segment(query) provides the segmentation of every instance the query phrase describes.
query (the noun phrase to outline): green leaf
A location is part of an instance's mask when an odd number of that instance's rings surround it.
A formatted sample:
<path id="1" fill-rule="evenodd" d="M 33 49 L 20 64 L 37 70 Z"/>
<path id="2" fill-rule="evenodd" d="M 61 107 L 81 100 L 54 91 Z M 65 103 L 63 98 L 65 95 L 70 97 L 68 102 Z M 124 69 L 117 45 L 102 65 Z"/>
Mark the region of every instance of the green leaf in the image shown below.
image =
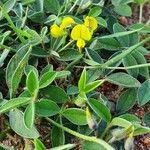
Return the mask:
<path id="1" fill-rule="evenodd" d="M 97 6 L 96 6 L 92 8 L 89 12 L 88 16 L 96 17 L 100 15 L 102 12 L 102 11 L 101 7 Z"/>
<path id="2" fill-rule="evenodd" d="M 84 62 L 89 65 L 94 66 L 99 66 L 100 64 L 90 59 L 84 59 Z"/>
<path id="3" fill-rule="evenodd" d="M 115 117 L 111 122 L 109 126 L 112 127 L 113 126 L 117 126 L 127 128 L 133 125 L 132 124 L 132 123 L 124 119 L 119 117 Z"/>
<path id="4" fill-rule="evenodd" d="M 33 69 L 33 73 L 34 71 L 37 75 L 38 77 L 39 75 L 38 76 L 38 71 L 34 66 L 30 65 L 27 65 L 24 70 L 25 75 L 28 76 L 28 75 Z"/>
<path id="5" fill-rule="evenodd" d="M 139 87 L 141 85 L 139 81 L 131 76 L 125 73 L 114 73 L 112 74 L 106 78 L 106 80 L 117 85 L 118 85 L 131 88 L 134 87 Z"/>
<path id="6" fill-rule="evenodd" d="M 54 81 L 57 75 L 57 72 L 51 71 L 49 71 L 45 73 L 41 76 L 39 83 L 40 90 L 41 88 L 45 88 L 46 87 Z"/>
<path id="7" fill-rule="evenodd" d="M 102 84 L 103 82 L 103 80 L 97 80 L 95 81 L 94 81 L 90 83 L 86 84 L 84 91 L 86 93 L 88 93 L 92 91 Z"/>
<path id="8" fill-rule="evenodd" d="M 138 91 L 138 102 L 140 106 L 142 106 L 149 102 L 150 100 L 150 91 L 149 93 L 150 87 L 150 80 L 147 80 L 143 83 L 142 84 Z"/>
<path id="9" fill-rule="evenodd" d="M 56 79 L 63 78 L 65 78 L 71 74 L 71 72 L 69 71 L 59 71 L 58 70 Z"/>
<path id="10" fill-rule="evenodd" d="M 67 144 L 65 145 L 64 145 L 57 147 L 49 149 L 51 150 L 67 150 L 65 149 L 69 150 L 75 147 L 77 145 L 73 144 Z"/>
<path id="11" fill-rule="evenodd" d="M 39 12 L 42 11 L 43 11 L 44 1 L 42 0 L 36 0 L 34 4 L 33 4 L 35 11 Z"/>
<path id="12" fill-rule="evenodd" d="M 117 39 L 123 47 L 128 47 L 129 45 L 129 41 L 130 43 L 129 39 L 129 35 L 124 35 L 126 36 L 118 37 L 117 38 Z M 113 29 L 114 33 L 125 32 L 126 32 L 126 30 L 121 24 L 117 23 L 116 22 L 113 26 Z"/>
<path id="13" fill-rule="evenodd" d="M 39 89 L 39 84 L 38 77 L 37 73 L 33 70 L 31 71 L 30 72 L 27 77 L 26 84 L 28 90 L 32 96 L 36 95 Z"/>
<path id="14" fill-rule="evenodd" d="M 36 8 L 36 10 L 32 11 L 34 12 L 29 15 L 28 16 L 29 19 L 33 21 L 32 22 L 40 24 L 44 23 L 45 19 L 44 21 L 44 14 L 43 10 L 38 10 L 39 9 L 43 9 L 42 6 L 36 6 L 35 10 Z M 36 31 L 35 33 L 33 29 L 33 36 L 31 35 L 31 38 L 29 42 L 33 44 L 34 45 L 39 45 L 42 41 L 42 39 Z M 39 1 L 41 1 L 43 4 L 43 0 L 37 0 L 34 2 Z M 29 30 L 30 34 L 31 34 L 32 34 L 32 30 L 31 33 Z M 34 39 L 35 36 L 35 41 Z M 37 34 L 37 38 L 36 36 Z M 38 40 L 39 38 L 39 42 Z"/>
<path id="15" fill-rule="evenodd" d="M 22 137 L 27 138 L 34 139 L 39 137 L 39 134 L 35 127 L 33 127 L 30 129 L 29 129 L 25 126 L 24 121 L 23 113 L 20 111 L 16 109 L 12 111 L 9 113 L 9 120 L 11 128 L 19 135 Z"/>
<path id="16" fill-rule="evenodd" d="M 123 51 L 121 52 L 123 53 L 118 53 L 120 54 L 116 55 L 107 61 L 102 65 L 102 67 L 106 67 L 111 65 L 115 63 L 117 63 L 125 57 L 132 52 L 145 43 L 150 40 L 149 38 L 147 38 L 138 43 L 134 45 Z"/>
<path id="17" fill-rule="evenodd" d="M 93 142 L 85 141 L 84 141 L 81 146 L 82 147 L 81 150 L 107 150 L 101 145 Z"/>
<path id="18" fill-rule="evenodd" d="M 83 54 L 80 53 L 80 52 L 75 49 L 66 49 L 66 50 L 59 53 L 60 58 L 58 58 L 59 60 L 64 61 L 71 61 L 76 59 Z"/>
<path id="19" fill-rule="evenodd" d="M 83 91 L 84 91 L 86 83 L 86 69 L 84 67 L 84 70 L 83 70 L 79 80 L 78 83 L 78 87 L 80 92 Z"/>
<path id="20" fill-rule="evenodd" d="M 138 43 L 139 41 L 139 34 L 137 33 L 132 33 L 134 34 L 130 34 L 129 37 L 129 42 L 130 42 L 129 46 L 132 46 Z"/>
<path id="21" fill-rule="evenodd" d="M 31 98 L 23 97 L 20 97 L 12 99 L 5 103 L 0 107 L 0 114 L 7 112 L 18 107 L 28 104 L 31 100 Z"/>
<path id="22" fill-rule="evenodd" d="M 124 67 L 135 66 L 133 65 L 138 65 L 137 60 L 132 56 L 134 55 L 128 54 L 127 56 L 123 58 L 123 63 Z M 127 72 L 132 76 L 136 78 L 138 76 L 139 72 L 139 68 L 136 68 L 132 69 L 127 69 Z"/>
<path id="23" fill-rule="evenodd" d="M 88 48 L 87 50 L 86 48 L 86 52 L 89 58 L 90 59 L 94 61 L 99 63 L 103 63 L 103 60 L 97 52 Z M 88 75 L 88 74 L 87 73 L 87 75 Z"/>
<path id="24" fill-rule="evenodd" d="M 7 0 L 5 4 L 4 3 L 3 7 L 7 13 L 12 10 L 12 9 L 14 6 L 16 2 L 16 0 Z"/>
<path id="25" fill-rule="evenodd" d="M 53 71 L 53 65 L 49 64 L 44 67 L 46 68 L 43 68 L 41 72 L 41 76 L 47 72 L 49 71 Z"/>
<path id="26" fill-rule="evenodd" d="M 119 0 L 115 1 L 117 0 L 112 0 L 112 4 L 116 6 L 122 4 L 127 4 L 135 1 L 133 0 Z"/>
<path id="27" fill-rule="evenodd" d="M 29 97 L 27 98 L 32 97 L 28 90 L 24 90 L 19 96 L 20 97 Z"/>
<path id="28" fill-rule="evenodd" d="M 114 38 L 110 38 L 112 37 L 108 38 L 110 37 L 107 38 L 97 39 L 93 41 L 91 45 L 90 44 L 90 49 L 98 50 L 103 49 L 110 50 L 114 51 L 112 50 L 119 50 L 121 47 L 120 43 Z"/>
<path id="29" fill-rule="evenodd" d="M 118 117 L 125 119 L 130 122 L 134 124 L 141 124 L 141 120 L 136 116 L 132 114 L 124 114 Z"/>
<path id="30" fill-rule="evenodd" d="M 79 93 L 78 88 L 78 87 L 73 85 L 69 85 L 67 88 L 67 95 L 74 95 Z"/>
<path id="31" fill-rule="evenodd" d="M 146 112 L 148 113 L 145 113 L 144 117 L 144 121 L 146 124 L 146 125 L 150 127 L 150 112 Z"/>
<path id="32" fill-rule="evenodd" d="M 93 82 L 94 81 L 98 79 L 102 74 L 102 70 L 100 69 L 96 69 L 92 68 L 94 69 L 89 69 L 87 72 L 87 83 Z"/>
<path id="33" fill-rule="evenodd" d="M 148 26 L 145 24 L 139 23 L 135 23 L 137 24 L 132 24 L 130 27 L 130 29 L 134 30 L 142 28 L 139 32 L 140 33 L 144 33 L 145 34 L 150 33 L 150 26 Z"/>
<path id="34" fill-rule="evenodd" d="M 42 142 L 38 139 L 34 139 L 34 142 L 35 150 L 46 150 L 46 148 Z"/>
<path id="35" fill-rule="evenodd" d="M 21 0 L 22 5 L 27 5 L 31 3 L 35 2 L 35 0 Z"/>
<path id="36" fill-rule="evenodd" d="M 111 120 L 111 114 L 109 108 L 106 106 L 101 102 L 97 100 L 93 99 L 90 99 L 87 101 L 92 110 L 101 118 L 105 120 L 106 122 L 110 122 Z"/>
<path id="37" fill-rule="evenodd" d="M 150 128 L 149 127 L 145 127 L 138 124 L 135 126 L 135 129 L 133 135 L 133 136 L 137 136 L 150 133 Z"/>
<path id="38" fill-rule="evenodd" d="M 52 129 L 51 138 L 53 147 L 60 146 L 60 145 L 64 145 L 65 143 L 65 137 L 64 130 L 62 130 L 62 129 L 55 126 L 53 126 Z M 60 125 L 61 123 L 62 125 L 61 121 L 61 117 L 59 120 Z"/>
<path id="39" fill-rule="evenodd" d="M 44 6 L 48 12 L 52 13 L 57 15 L 60 9 L 60 5 L 58 0 L 44 0 Z"/>
<path id="40" fill-rule="evenodd" d="M 144 5 L 148 0 L 136 0 L 134 1 L 140 5 Z"/>
<path id="41" fill-rule="evenodd" d="M 126 4 L 121 5 L 115 6 L 114 10 L 115 10 L 116 13 L 122 16 L 129 16 L 129 18 L 132 14 L 132 10 L 131 7 Z"/>
<path id="42" fill-rule="evenodd" d="M 22 47 L 17 51 L 17 52 L 11 59 L 8 64 L 6 70 L 6 81 L 9 88 L 10 97 L 14 96 L 13 95 L 16 91 L 20 82 L 23 72 L 24 69 L 28 61 L 30 53 L 31 53 L 31 47 L 27 45 L 26 45 Z"/>
<path id="43" fill-rule="evenodd" d="M 53 116 L 59 113 L 60 109 L 58 105 L 54 102 L 50 100 L 46 99 L 41 99 L 39 102 L 35 103 L 35 108 L 37 109 L 35 109 L 37 114 L 40 116 L 45 117 Z"/>
<path id="44" fill-rule="evenodd" d="M 34 30 L 27 28 L 25 31 L 30 35 L 29 39 L 29 43 L 33 46 L 40 45 L 38 44 L 42 43 L 42 39 L 38 33 Z"/>
<path id="45" fill-rule="evenodd" d="M 101 26 L 105 28 L 107 27 L 107 23 L 106 20 L 101 17 L 96 17 L 97 23 Z"/>
<path id="46" fill-rule="evenodd" d="M 86 125 L 87 124 L 85 111 L 81 109 L 73 108 L 69 108 L 65 110 L 62 112 L 62 115 L 66 118 L 71 122 L 74 124 L 79 125 Z"/>
<path id="47" fill-rule="evenodd" d="M 27 107 L 24 113 L 24 120 L 26 127 L 30 129 L 33 128 L 35 117 L 35 106 L 34 102 L 31 102 Z"/>
<path id="48" fill-rule="evenodd" d="M 67 101 L 68 99 L 68 97 L 65 91 L 61 88 L 57 86 L 51 85 L 41 90 L 41 93 L 44 98 L 46 98 L 51 99 L 51 100 L 56 102 L 57 103 L 63 103 Z"/>
<path id="49" fill-rule="evenodd" d="M 139 64 L 146 64 L 147 62 L 145 57 L 144 56 L 143 52 L 138 51 L 143 48 L 142 47 L 140 48 L 139 46 L 139 50 L 136 51 L 132 53 L 132 55 L 135 59 L 138 65 Z M 139 68 L 139 74 L 146 78 L 147 80 L 149 77 L 149 71 L 148 67 L 143 67 Z"/>
<path id="50" fill-rule="evenodd" d="M 131 31 L 120 32 L 108 35 L 103 36 L 98 38 L 99 39 L 104 39 L 113 38 L 117 37 L 115 38 L 119 37 L 120 37 L 132 34 L 138 32 L 140 32 L 143 28 L 142 26 L 140 29 L 140 27 L 136 29 L 134 29 Z"/>
<path id="51" fill-rule="evenodd" d="M 32 50 L 32 55 L 37 56 L 35 57 L 40 57 L 45 58 L 50 57 L 50 54 L 42 48 L 37 46 L 34 46 Z"/>
<path id="52" fill-rule="evenodd" d="M 117 104 L 116 108 L 119 113 L 123 113 L 127 111 L 133 107 L 136 102 L 137 90 L 135 89 L 128 89 L 127 91 L 123 92 L 119 98 L 118 102 L 117 100 Z"/>

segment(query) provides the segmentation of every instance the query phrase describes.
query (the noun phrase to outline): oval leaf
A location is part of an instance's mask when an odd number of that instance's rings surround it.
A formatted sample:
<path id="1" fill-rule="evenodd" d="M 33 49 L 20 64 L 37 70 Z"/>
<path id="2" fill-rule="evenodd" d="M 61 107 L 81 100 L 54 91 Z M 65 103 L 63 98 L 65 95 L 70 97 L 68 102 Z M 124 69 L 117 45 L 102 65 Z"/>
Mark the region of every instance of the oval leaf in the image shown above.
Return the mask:
<path id="1" fill-rule="evenodd" d="M 42 88 L 46 87 L 53 82 L 57 75 L 57 73 L 52 71 L 50 71 L 45 73 L 41 76 L 41 78 L 39 84 L 40 88 Z"/>
<path id="2" fill-rule="evenodd" d="M 38 139 L 35 139 L 34 142 L 35 150 L 46 150 L 46 148 L 42 142 Z"/>
<path id="3" fill-rule="evenodd" d="M 7 66 L 6 71 L 6 78 L 7 84 L 9 88 L 10 97 L 12 97 L 16 91 L 20 82 L 23 72 L 24 69 L 28 61 L 30 53 L 31 53 L 31 49 L 32 49 L 30 46 L 26 45 L 22 47 L 17 51 L 17 52 L 11 59 Z"/>
<path id="4" fill-rule="evenodd" d="M 35 104 L 36 112 L 39 116 L 47 117 L 55 115 L 59 113 L 60 109 L 58 105 L 54 102 L 50 100 L 46 99 L 42 99 L 42 100 L 38 102 Z"/>
<path id="5" fill-rule="evenodd" d="M 131 76 L 125 73 L 113 73 L 115 74 L 110 74 L 112 75 L 108 76 L 106 80 L 117 85 L 118 85 L 131 88 L 132 87 L 139 87 L 141 85 L 139 81 Z"/>
<path id="6" fill-rule="evenodd" d="M 58 126 L 53 126 L 52 129 L 51 134 L 51 138 L 53 147 L 60 146 L 60 145 L 64 145 L 65 143 L 65 137 L 64 130 L 61 130 L 63 129 L 56 127 Z M 58 122 L 59 124 L 63 124 L 61 122 L 61 117 Z"/>
<path id="7" fill-rule="evenodd" d="M 65 118 L 66 118 L 71 122 L 74 124 L 79 125 L 86 125 L 87 123 L 86 118 L 86 114 L 84 110 L 75 108 L 71 108 L 64 110 L 62 114 Z"/>
<path id="8" fill-rule="evenodd" d="M 25 125 L 28 127 L 26 128 L 30 128 L 29 129 L 33 127 L 35 116 L 35 105 L 32 101 L 31 104 L 28 105 L 24 113 L 24 119 Z"/>
<path id="9" fill-rule="evenodd" d="M 92 109 L 99 117 L 103 119 L 107 122 L 110 122 L 111 120 L 111 114 L 109 108 L 104 105 L 104 104 L 97 100 L 93 99 L 89 99 L 88 102 L 89 105 Z"/>
<path id="10" fill-rule="evenodd" d="M 117 106 L 117 111 L 120 113 L 126 112 L 127 111 L 133 107 L 136 102 L 137 90 L 135 89 L 129 89 L 126 91 L 120 96 L 118 102 L 117 100 L 117 105 L 116 108 Z"/>
<path id="11" fill-rule="evenodd" d="M 84 90 L 86 83 L 86 69 L 84 67 L 84 70 L 83 70 L 79 80 L 78 83 L 79 92 L 80 91 L 84 91 Z"/>
<path id="12" fill-rule="evenodd" d="M 150 112 L 147 112 L 144 116 L 144 121 L 146 124 L 146 125 L 150 127 Z"/>
<path id="13" fill-rule="evenodd" d="M 31 100 L 31 98 L 23 97 L 20 97 L 12 99 L 5 103 L 0 107 L 0 114 L 4 113 L 18 107 L 28 104 Z"/>
<path id="14" fill-rule="evenodd" d="M 142 106 L 146 104 L 146 103 L 150 101 L 150 91 L 149 93 L 150 89 L 150 80 L 147 80 L 143 83 L 142 84 L 138 91 L 138 102 L 140 106 Z"/>
<path id="15" fill-rule="evenodd" d="M 26 85 L 28 89 L 28 90 L 32 96 L 36 95 L 37 92 L 39 88 L 39 83 L 37 73 L 33 70 L 31 71 L 30 72 L 27 77 L 26 84 Z"/>
<path id="16" fill-rule="evenodd" d="M 20 111 L 16 109 L 15 110 L 10 112 L 9 115 L 9 120 L 11 128 L 19 135 L 25 138 L 29 138 L 34 139 L 39 137 L 39 134 L 35 127 L 33 127 L 30 129 L 29 129 L 25 126 L 24 121 L 23 113 Z"/>
<path id="17" fill-rule="evenodd" d="M 41 93 L 44 98 L 46 98 L 51 99 L 51 100 L 56 102 L 59 103 L 63 103 L 67 101 L 68 97 L 65 91 L 61 88 L 56 86 L 51 85 L 41 90 Z"/>

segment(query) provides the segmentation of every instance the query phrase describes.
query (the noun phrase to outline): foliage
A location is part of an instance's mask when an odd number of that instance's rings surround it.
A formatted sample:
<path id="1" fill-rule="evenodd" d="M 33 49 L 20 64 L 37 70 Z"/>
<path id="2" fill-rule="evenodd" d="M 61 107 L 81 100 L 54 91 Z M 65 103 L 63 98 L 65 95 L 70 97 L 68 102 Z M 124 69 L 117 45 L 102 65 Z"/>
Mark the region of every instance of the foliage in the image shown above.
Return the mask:
<path id="1" fill-rule="evenodd" d="M 30 141 L 36 150 L 44 150 L 48 148 L 44 144 L 44 138 L 39 134 L 37 124 L 42 121 L 52 127 L 50 132 L 45 136 L 51 138 L 52 147 L 51 150 L 57 150 L 72 149 L 77 146 L 76 142 L 71 144 L 73 136 L 80 139 L 79 143 L 82 150 L 86 150 L 91 149 L 96 150 L 100 149 L 109 150 L 119 149 L 117 142 L 126 149 L 133 146 L 134 137 L 145 134 L 150 132 L 150 112 L 145 113 L 143 120 L 147 126 L 142 126 L 141 119 L 127 112 L 135 105 L 143 106 L 149 103 L 150 97 L 149 64 L 144 56 L 149 54 L 147 43 L 150 41 L 149 32 L 150 34 L 150 26 L 143 24 L 140 15 L 139 23 L 124 27 L 119 21 L 119 16 L 132 16 L 132 11 L 131 4 L 137 3 L 141 8 L 147 1 L 133 0 L 111 0 L 109 3 L 102 0 L 11 0 L 0 0 L 0 71 L 1 77 L 0 79 L 2 88 L 0 103 L 0 115 L 4 116 L 6 120 L 9 118 L 7 125 L 13 131 L 25 140 Z M 110 84 L 114 84 L 122 88 L 121 92 L 116 103 L 116 111 L 113 113 L 111 102 L 102 94 L 100 89 L 106 82 Z M 0 149 L 11 149 L 4 145 L 0 145 Z M 7 134 L 7 132 L 0 131 L 0 140 L 2 134 Z M 126 139 L 123 146 L 122 140 Z M 64 133 L 67 131 L 70 135 Z"/>

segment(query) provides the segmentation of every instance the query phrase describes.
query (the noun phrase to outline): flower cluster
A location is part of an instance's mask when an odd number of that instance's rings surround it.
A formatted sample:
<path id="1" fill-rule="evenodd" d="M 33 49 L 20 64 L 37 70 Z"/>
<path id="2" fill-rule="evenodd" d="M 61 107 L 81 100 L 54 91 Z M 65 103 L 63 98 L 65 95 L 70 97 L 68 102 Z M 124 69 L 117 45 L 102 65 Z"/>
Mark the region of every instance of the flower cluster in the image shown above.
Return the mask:
<path id="1" fill-rule="evenodd" d="M 51 35 L 56 38 L 63 36 L 66 34 L 66 28 L 75 23 L 75 21 L 70 17 L 65 17 L 62 21 L 62 22 L 59 27 L 57 24 L 53 24 L 50 29 Z"/>
<path id="2" fill-rule="evenodd" d="M 76 24 L 73 28 L 71 32 L 71 38 L 75 41 L 77 41 L 76 44 L 80 51 L 84 48 L 86 43 L 84 42 L 91 40 L 93 33 L 96 29 L 98 25 L 97 22 L 97 21 L 94 17 L 88 16 L 84 19 L 84 23 L 82 24 Z M 61 24 L 59 25 L 61 26 L 55 25 L 57 24 L 52 25 L 50 31 L 52 36 L 56 38 L 63 36 L 67 34 L 66 32 L 66 28 L 76 23 L 75 22 L 71 17 L 67 17 L 63 19 Z"/>

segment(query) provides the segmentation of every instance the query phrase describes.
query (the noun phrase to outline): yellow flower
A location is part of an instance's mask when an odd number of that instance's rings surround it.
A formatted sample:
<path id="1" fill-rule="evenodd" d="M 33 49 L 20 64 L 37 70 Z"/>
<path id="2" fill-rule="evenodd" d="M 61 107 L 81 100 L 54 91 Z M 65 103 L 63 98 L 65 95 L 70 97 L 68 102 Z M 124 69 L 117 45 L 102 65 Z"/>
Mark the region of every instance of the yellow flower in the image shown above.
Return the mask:
<path id="1" fill-rule="evenodd" d="M 71 38 L 74 40 L 82 39 L 86 41 L 89 41 L 90 40 L 92 36 L 89 30 L 85 25 L 81 24 L 77 25 L 72 29 L 71 35 Z"/>
<path id="2" fill-rule="evenodd" d="M 86 107 L 86 118 L 88 125 L 90 129 L 94 129 L 94 131 L 97 127 L 97 125 L 93 117 L 92 116 L 92 115 L 88 107 Z"/>
<path id="3" fill-rule="evenodd" d="M 50 31 L 51 35 L 56 38 L 63 36 L 65 33 L 65 31 L 57 25 L 55 24 L 51 26 Z"/>
<path id="4" fill-rule="evenodd" d="M 86 118 L 87 122 L 91 119 L 92 115 L 91 117 L 91 113 L 88 107 L 86 107 Z"/>
<path id="5" fill-rule="evenodd" d="M 87 16 L 84 20 L 84 25 L 88 27 L 90 31 L 92 31 L 93 32 L 98 26 L 97 20 L 93 17 Z"/>
<path id="6" fill-rule="evenodd" d="M 85 47 L 85 41 L 84 40 L 80 38 L 80 39 L 77 40 L 77 46 L 79 49 L 80 50 Z"/>
<path id="7" fill-rule="evenodd" d="M 66 28 L 71 25 L 75 23 L 75 21 L 70 17 L 66 17 L 62 20 L 62 24 L 61 22 L 60 28 L 64 29 L 65 28 Z"/>

